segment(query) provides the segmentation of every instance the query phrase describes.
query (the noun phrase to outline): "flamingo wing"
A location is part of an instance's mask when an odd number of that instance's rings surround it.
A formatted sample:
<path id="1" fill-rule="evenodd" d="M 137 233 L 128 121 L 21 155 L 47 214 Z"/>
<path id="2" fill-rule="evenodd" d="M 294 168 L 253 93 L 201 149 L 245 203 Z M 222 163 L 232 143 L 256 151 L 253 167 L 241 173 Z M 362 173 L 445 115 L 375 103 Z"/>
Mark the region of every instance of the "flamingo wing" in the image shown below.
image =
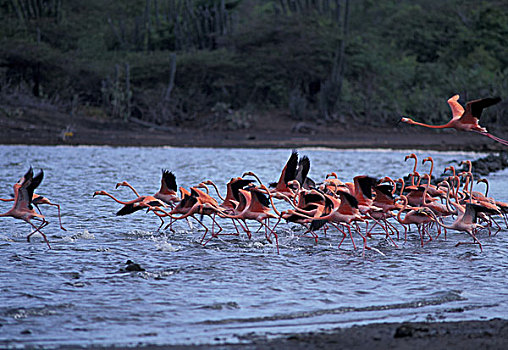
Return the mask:
<path id="1" fill-rule="evenodd" d="M 363 175 L 359 175 L 354 178 L 354 180 L 358 185 L 358 189 L 355 185 L 355 191 L 356 189 L 367 198 L 372 199 L 372 187 L 377 183 L 377 179 L 367 176 Z"/>
<path id="2" fill-rule="evenodd" d="M 295 179 L 303 186 L 310 170 L 310 160 L 307 156 L 303 156 L 299 161 L 298 163 L 297 170 L 295 175 Z"/>
<path id="3" fill-rule="evenodd" d="M 31 210 L 33 209 L 31 203 L 34 189 L 42 182 L 43 174 L 42 170 L 34 179 L 33 174 L 33 169 L 34 168 L 30 167 L 26 174 L 21 178 L 18 184 L 20 184 L 15 201 L 14 207 L 18 209 L 25 207 Z"/>
<path id="4" fill-rule="evenodd" d="M 458 100 L 460 96 L 457 94 L 452 97 L 447 101 L 451 109 L 453 119 L 460 118 L 464 113 L 464 109 L 460 103 L 459 104 Z"/>
<path id="5" fill-rule="evenodd" d="M 350 194 L 346 192 L 340 191 L 338 191 L 338 195 L 340 196 L 341 201 L 340 206 L 338 210 L 341 213 L 353 214 L 354 209 L 358 209 L 358 201 L 355 197 Z"/>
<path id="6" fill-rule="evenodd" d="M 298 164 L 298 152 L 295 150 L 293 150 L 291 155 L 283 169 L 280 177 L 275 187 L 279 189 L 284 188 L 285 188 L 287 183 L 290 181 L 294 180 L 296 177 L 297 170 Z"/>
<path id="7" fill-rule="evenodd" d="M 470 101 L 466 103 L 466 109 L 463 115 L 461 116 L 460 121 L 467 124 L 478 124 L 480 118 L 482 113 L 483 109 L 498 103 L 502 100 L 500 99 L 502 98 L 497 97 L 493 98 L 486 98 Z"/>
<path id="8" fill-rule="evenodd" d="M 240 201 L 239 190 L 252 183 L 254 181 L 246 179 L 238 178 L 238 179 L 230 183 L 231 194 L 232 194 L 234 198 L 238 201 Z"/>
<path id="9" fill-rule="evenodd" d="M 42 169 L 35 177 L 33 177 L 27 186 L 27 192 L 31 201 L 32 201 L 34 190 L 39 186 L 43 179 L 44 175 L 44 173 Z"/>
<path id="10" fill-rule="evenodd" d="M 173 172 L 164 169 L 162 170 L 161 187 L 161 193 L 164 189 L 164 187 L 175 192 L 177 191 L 177 188 L 176 177 Z"/>
<path id="11" fill-rule="evenodd" d="M 467 102 L 466 104 L 466 108 L 465 115 L 470 115 L 475 117 L 478 118 L 481 116 L 483 109 L 496 104 L 500 102 L 502 98 L 498 97 L 493 97 L 495 98 L 487 98 L 479 99 Z"/>
<path id="12" fill-rule="evenodd" d="M 262 212 L 269 208 L 270 204 L 268 197 L 264 194 L 260 192 L 257 190 L 251 190 L 252 197 L 251 198 L 251 202 L 249 208 L 252 212 Z"/>
<path id="13" fill-rule="evenodd" d="M 144 208 L 138 204 L 140 203 L 135 202 L 137 203 L 131 203 L 127 204 L 119 210 L 116 214 L 118 216 L 122 216 L 130 214 L 140 210 Z"/>

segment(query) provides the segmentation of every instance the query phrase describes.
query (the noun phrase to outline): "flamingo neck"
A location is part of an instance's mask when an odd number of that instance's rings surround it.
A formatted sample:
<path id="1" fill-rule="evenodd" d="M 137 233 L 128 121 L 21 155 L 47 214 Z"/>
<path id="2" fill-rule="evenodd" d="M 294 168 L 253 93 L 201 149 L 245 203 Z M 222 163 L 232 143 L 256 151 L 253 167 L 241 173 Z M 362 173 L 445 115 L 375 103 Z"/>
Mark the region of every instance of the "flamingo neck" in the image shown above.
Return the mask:
<path id="1" fill-rule="evenodd" d="M 219 198 L 223 201 L 225 201 L 225 199 L 220 193 L 216 185 L 214 185 L 216 184 L 212 182 L 211 184 L 214 188 Z M 227 195 L 226 196 L 227 198 Z"/>
<path id="2" fill-rule="evenodd" d="M 431 183 L 430 176 L 427 174 L 425 174 L 425 177 L 427 177 L 428 181 L 425 187 L 425 189 L 423 195 L 423 205 L 427 205 L 428 204 L 426 200 L 427 195 L 428 191 L 429 186 L 430 188 Z"/>
<path id="3" fill-rule="evenodd" d="M 398 211 L 397 215 L 397 219 L 401 224 L 403 221 L 401 217 L 402 212 L 406 210 L 408 202 L 407 198 L 405 196 L 401 196 L 402 202 L 403 200 L 403 205 L 401 209 Z"/>
<path id="4" fill-rule="evenodd" d="M 104 191 L 101 191 L 103 192 L 97 195 L 105 195 L 109 197 L 118 203 L 121 204 L 125 205 L 129 203 L 127 202 L 121 201 L 119 200 L 109 193 Z"/>
<path id="5" fill-rule="evenodd" d="M 450 127 L 450 123 L 448 123 L 440 125 L 433 125 L 417 122 L 413 120 L 408 118 L 407 124 L 408 123 L 414 125 L 422 126 L 425 127 L 429 128 L 438 129 L 448 128 Z"/>

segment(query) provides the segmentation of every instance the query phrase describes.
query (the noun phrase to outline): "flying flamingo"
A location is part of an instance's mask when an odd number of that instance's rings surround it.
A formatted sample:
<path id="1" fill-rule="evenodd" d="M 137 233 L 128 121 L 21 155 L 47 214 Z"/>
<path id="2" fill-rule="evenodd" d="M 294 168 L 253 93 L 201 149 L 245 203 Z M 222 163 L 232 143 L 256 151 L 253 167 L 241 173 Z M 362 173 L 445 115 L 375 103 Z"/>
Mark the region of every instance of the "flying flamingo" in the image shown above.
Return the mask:
<path id="1" fill-rule="evenodd" d="M 470 101 L 466 103 L 466 109 L 464 109 L 458 101 L 460 95 L 455 95 L 448 100 L 448 103 L 452 112 L 452 118 L 448 123 L 441 125 L 431 125 L 418 122 L 404 116 L 400 121 L 408 124 L 417 125 L 425 127 L 437 129 L 452 128 L 461 131 L 469 131 L 478 133 L 504 145 L 508 145 L 508 141 L 497 137 L 487 132 L 487 129 L 479 125 L 479 119 L 484 108 L 497 104 L 501 101 L 501 97 L 486 98 Z"/>
<path id="2" fill-rule="evenodd" d="M 216 184 L 211 180 L 207 180 L 199 184 L 198 187 L 210 185 L 214 188 L 218 196 L 223 202 L 218 206 L 221 208 L 228 214 L 234 214 L 237 209 L 238 209 L 241 199 L 239 192 L 239 190 L 250 184 L 252 184 L 252 180 L 236 177 L 238 178 L 233 178 L 226 184 L 227 190 L 225 199 L 220 193 L 218 189 Z M 251 236 L 251 233 L 247 226 L 244 226 L 241 219 L 232 219 L 232 221 L 236 231 L 236 233 L 230 234 L 220 234 L 223 235 L 230 235 L 239 236 L 240 233 L 237 227 L 236 220 L 240 226 L 247 234 L 250 240 Z M 217 233 L 214 235 L 218 235 Z"/>
<path id="3" fill-rule="evenodd" d="M 93 193 L 93 197 L 100 195 L 108 196 L 118 203 L 124 205 L 116 214 L 117 216 L 121 216 L 130 214 L 143 209 L 150 209 L 154 207 L 166 207 L 166 204 L 160 200 L 152 196 L 140 196 L 130 201 L 122 201 L 116 198 L 108 192 L 104 191 L 97 191 Z M 159 217 L 161 221 L 160 229 L 164 223 L 164 222 L 160 216 Z"/>
<path id="4" fill-rule="evenodd" d="M 177 188 L 176 177 L 173 172 L 163 169 L 162 170 L 161 185 L 159 190 L 153 196 L 153 197 L 162 201 L 172 207 L 180 200 L 177 193 Z M 131 189 L 137 197 L 141 197 L 134 187 L 127 182 L 125 181 L 116 184 L 115 189 L 121 186 L 125 186 Z"/>
<path id="5" fill-rule="evenodd" d="M 14 192 L 14 205 L 10 210 L 0 215 L 0 217 L 5 217 L 9 216 L 18 219 L 22 220 L 30 224 L 35 230 L 27 236 L 27 241 L 29 242 L 32 235 L 38 232 L 42 235 L 49 248 L 52 249 L 45 234 L 40 230 L 48 224 L 43 215 L 38 213 L 33 209 L 32 205 L 33 191 L 39 186 L 43 179 L 43 173 L 42 169 L 34 178 L 32 166 L 30 167 L 26 174 L 13 186 Z M 38 227 L 30 221 L 33 220 L 40 220 L 41 224 Z"/>
<path id="6" fill-rule="evenodd" d="M 162 220 L 163 217 L 170 217 L 171 221 L 166 227 L 166 229 L 171 226 L 174 220 L 188 219 L 190 217 L 195 219 L 205 230 L 205 232 L 201 239 L 201 244 L 208 233 L 209 229 L 202 221 L 195 217 L 195 214 L 205 215 L 210 216 L 214 224 L 216 224 L 219 228 L 219 232 L 221 232 L 222 228 L 215 219 L 215 214 L 224 210 L 219 208 L 215 199 L 214 199 L 202 191 L 194 187 L 192 187 L 190 192 L 180 186 L 180 190 L 182 197 L 181 201 L 169 212 L 166 211 L 160 207 L 152 207 L 147 210 L 152 211 Z M 212 229 L 212 237 L 217 236 L 213 232 L 213 226 Z M 181 216 L 175 216 L 175 214 L 181 214 Z"/>
<path id="7" fill-rule="evenodd" d="M 31 202 L 38 210 L 41 215 L 42 213 L 38 205 L 44 204 L 49 205 L 55 206 L 57 207 L 59 222 L 60 228 L 65 231 L 68 231 L 63 226 L 61 222 L 61 212 L 60 205 L 58 204 L 52 203 L 48 198 L 34 193 Z M 15 201 L 15 199 L 13 198 L 5 199 L 0 197 L 0 201 L 8 202 Z"/>

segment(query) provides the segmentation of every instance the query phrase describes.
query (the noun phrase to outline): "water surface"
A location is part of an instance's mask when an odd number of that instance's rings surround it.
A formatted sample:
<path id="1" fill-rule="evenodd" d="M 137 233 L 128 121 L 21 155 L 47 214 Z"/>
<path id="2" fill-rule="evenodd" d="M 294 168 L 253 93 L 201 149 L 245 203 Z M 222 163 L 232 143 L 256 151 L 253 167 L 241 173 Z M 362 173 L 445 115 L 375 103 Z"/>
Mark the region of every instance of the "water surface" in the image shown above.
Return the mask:
<path id="1" fill-rule="evenodd" d="M 489 319 L 508 315 L 506 272 L 508 266 L 506 228 L 491 238 L 486 231 L 479 234 L 485 251 L 470 245 L 455 247 L 455 243 L 469 239 L 458 233 L 449 233 L 447 239 L 439 239 L 421 247 L 416 233 L 412 231 L 407 242 L 399 241 L 397 249 L 379 235 L 368 243 L 386 255 L 354 249 L 347 239 L 338 250 L 339 235 L 331 230 L 315 244 L 311 238 L 301 237 L 301 228 L 285 224 L 279 225 L 280 253 L 258 233 L 252 239 L 223 236 L 204 246 L 198 244 L 203 232 L 195 223 L 191 229 L 185 221 L 176 225 L 176 233 L 156 231 L 160 220 L 141 211 L 123 218 L 114 215 L 121 206 L 105 197 L 91 198 L 95 190 L 106 190 L 124 199 L 133 199 L 128 189 L 113 189 L 117 182 L 127 180 L 142 194 L 154 194 L 159 188 L 161 168 L 174 171 L 180 186 L 189 187 L 207 179 L 214 180 L 224 192 L 226 181 L 247 171 L 254 171 L 266 182 L 276 181 L 291 150 L 141 148 L 0 146 L 0 197 L 9 197 L 13 185 L 30 165 L 45 170 L 45 178 L 37 192 L 62 205 L 62 221 L 68 232 L 59 231 L 55 208 L 41 208 L 51 223 L 45 230 L 54 249 L 49 250 L 40 237 L 34 237 L 31 243 L 26 242 L 29 224 L 1 217 L 0 245 L 0 346 L 27 346 L 111 344 L 132 345 L 141 343 L 164 344 L 208 343 L 241 340 L 241 336 L 251 332 L 274 333 L 316 330 L 348 325 L 390 321 Z M 405 151 L 304 149 L 299 152 L 311 158 L 311 177 L 319 181 L 334 170 L 344 182 L 357 175 L 401 177 L 412 169 L 412 161 L 404 162 Z M 453 162 L 478 158 L 479 154 L 447 152 L 443 153 L 418 151 L 420 160 L 429 155 L 435 159 L 435 174 Z M 489 175 L 491 195 L 507 202 L 508 170 Z M 141 265 L 146 271 L 124 272 L 125 262 L 129 259 Z M 221 223 L 231 233 L 234 228 L 224 219 Z M 10 208 L 10 203 L 0 203 L 2 213 Z M 429 167 L 418 165 L 422 173 Z"/>

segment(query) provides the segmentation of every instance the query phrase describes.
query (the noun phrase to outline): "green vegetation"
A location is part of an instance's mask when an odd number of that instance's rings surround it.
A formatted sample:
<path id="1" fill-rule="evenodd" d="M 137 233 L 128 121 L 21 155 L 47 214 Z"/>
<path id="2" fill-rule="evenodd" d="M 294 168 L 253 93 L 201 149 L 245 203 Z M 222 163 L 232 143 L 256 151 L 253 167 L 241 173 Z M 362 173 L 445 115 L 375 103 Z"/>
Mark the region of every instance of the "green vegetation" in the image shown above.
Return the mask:
<path id="1" fill-rule="evenodd" d="M 226 128 L 244 128 L 250 126 L 255 110 L 285 109 L 296 120 L 370 124 L 380 123 L 391 124 L 401 115 L 406 114 L 430 122 L 443 122 L 449 115 L 446 99 L 458 92 L 464 100 L 496 95 L 508 99 L 508 2 L 499 0 L 389 0 L 385 1 L 361 0 L 130 0 L 123 1 L 76 0 L 0 0 L 0 93 L 33 95 L 42 100 L 108 116 L 128 121 L 131 117 L 163 125 L 207 125 L 226 122 Z M 491 122 L 503 124 L 501 107 L 488 114 Z"/>

